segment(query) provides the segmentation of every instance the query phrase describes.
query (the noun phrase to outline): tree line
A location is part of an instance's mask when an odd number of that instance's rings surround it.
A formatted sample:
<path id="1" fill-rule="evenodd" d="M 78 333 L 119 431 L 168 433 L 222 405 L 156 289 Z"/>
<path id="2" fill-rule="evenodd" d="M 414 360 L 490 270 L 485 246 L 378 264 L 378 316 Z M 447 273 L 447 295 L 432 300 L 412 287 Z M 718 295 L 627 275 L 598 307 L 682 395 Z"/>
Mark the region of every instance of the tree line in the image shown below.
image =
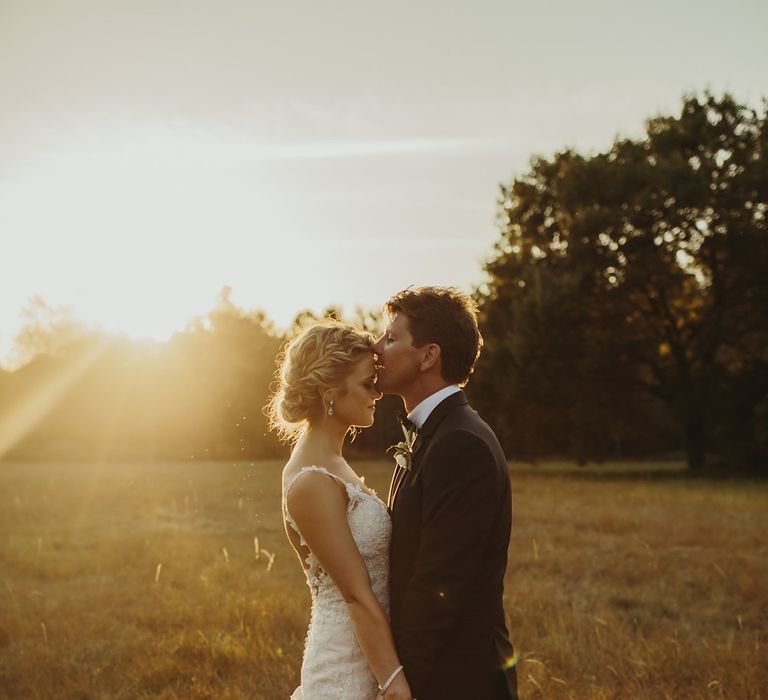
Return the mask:
<path id="1" fill-rule="evenodd" d="M 680 114 L 649 119 L 642 139 L 618 139 L 608 151 L 586 156 L 570 151 L 532 160 L 530 171 L 501 188 L 498 210 L 501 236 L 486 266 L 489 281 L 479 295 L 487 347 L 475 384 L 478 403 L 492 416 L 507 448 L 530 457 L 554 453 L 582 460 L 624 453 L 649 453 L 682 448 L 692 472 L 715 467 L 765 472 L 768 459 L 768 144 L 765 101 L 761 114 L 724 94 L 685 97 Z"/>
<path id="2" fill-rule="evenodd" d="M 580 461 L 683 453 L 692 473 L 717 468 L 768 473 L 768 136 L 765 101 L 760 112 L 724 95 L 686 96 L 679 113 L 649 119 L 642 139 L 617 139 L 606 152 L 586 155 L 569 150 L 531 160 L 529 171 L 500 187 L 497 211 L 500 235 L 485 264 L 486 282 L 475 290 L 485 344 L 478 367 L 467 388 L 471 401 L 495 428 L 509 457 L 530 460 L 558 457 Z M 152 346 L 85 333 L 71 319 L 59 318 L 39 299 L 17 341 L 30 358 L 18 371 L 0 373 L 0 458 L 67 457 L 213 460 L 281 456 L 287 453 L 268 432 L 263 411 L 274 377 L 275 359 L 286 338 L 262 311 L 236 308 L 225 288 L 215 308 L 166 343 Z M 359 435 L 350 448 L 359 455 L 379 456 L 399 437 L 394 415 L 401 401 L 386 396 L 378 408 L 376 425 Z M 383 326 L 381 312 L 359 310 L 347 320 L 376 332 Z M 301 312 L 294 326 L 313 314 Z M 327 309 L 327 315 L 341 317 L 339 309 Z"/>

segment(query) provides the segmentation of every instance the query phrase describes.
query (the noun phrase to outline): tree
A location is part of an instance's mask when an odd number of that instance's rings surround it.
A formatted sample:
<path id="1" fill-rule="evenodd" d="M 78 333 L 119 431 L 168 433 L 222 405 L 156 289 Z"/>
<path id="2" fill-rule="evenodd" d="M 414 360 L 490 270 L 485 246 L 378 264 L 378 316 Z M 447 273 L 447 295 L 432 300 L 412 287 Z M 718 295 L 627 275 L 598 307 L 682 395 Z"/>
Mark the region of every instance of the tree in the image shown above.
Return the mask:
<path id="1" fill-rule="evenodd" d="M 676 423 L 690 470 L 702 470 L 711 458 L 748 468 L 765 462 L 764 429 L 760 424 L 768 391 L 768 176 L 766 115 L 721 96 L 686 97 L 680 115 L 651 118 L 643 140 L 618 140 L 608 152 L 586 157 L 570 151 L 532 161 L 530 173 L 501 188 L 499 215 L 502 236 L 486 266 L 490 281 L 479 293 L 483 328 L 489 351 L 478 382 L 478 394 L 499 405 L 509 425 L 507 440 L 519 440 L 527 426 L 531 452 L 542 452 L 541 443 L 556 434 L 555 446 L 572 456 L 600 456 L 612 442 L 628 439 L 662 447 L 665 413 Z M 492 386 L 502 367 L 512 367 L 512 380 L 504 387 Z"/>
<path id="2" fill-rule="evenodd" d="M 120 458 L 251 458 L 286 454 L 268 431 L 263 411 L 275 370 L 274 359 L 282 341 L 264 312 L 243 310 L 232 304 L 228 288 L 224 288 L 214 309 L 166 343 L 148 344 L 123 338 L 107 337 L 73 341 L 70 334 L 56 332 L 56 325 L 34 316 L 19 337 L 37 340 L 23 347 L 45 349 L 9 376 L 0 375 L 0 458 L 6 451 L 14 457 L 70 456 L 97 459 Z"/>
<path id="3" fill-rule="evenodd" d="M 31 298 L 21 312 L 24 323 L 15 337 L 12 352 L 12 364 L 18 367 L 41 355 L 57 355 L 78 343 L 96 338 L 98 334 L 89 330 L 79 321 L 74 316 L 71 308 L 62 306 L 52 306 L 42 297 L 38 295 Z"/>
<path id="4" fill-rule="evenodd" d="M 180 408 L 179 396 L 188 396 L 184 410 L 188 417 L 186 431 L 179 435 L 197 456 L 216 457 L 247 457 L 283 454 L 276 440 L 268 431 L 264 410 L 275 375 L 275 358 L 283 342 L 270 319 L 260 310 L 247 311 L 239 308 L 230 299 L 231 289 L 224 286 L 219 296 L 216 307 L 185 333 L 173 338 L 170 350 L 181 360 L 171 369 L 171 382 L 166 382 L 170 405 L 177 413 Z"/>

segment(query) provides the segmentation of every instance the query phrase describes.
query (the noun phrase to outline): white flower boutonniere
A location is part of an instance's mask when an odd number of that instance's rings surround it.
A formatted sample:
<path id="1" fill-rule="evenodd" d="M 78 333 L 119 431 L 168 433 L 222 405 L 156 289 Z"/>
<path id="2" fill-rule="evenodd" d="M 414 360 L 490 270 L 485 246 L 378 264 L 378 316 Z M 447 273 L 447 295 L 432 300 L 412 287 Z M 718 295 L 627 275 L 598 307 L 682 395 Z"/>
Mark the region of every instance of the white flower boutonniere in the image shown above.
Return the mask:
<path id="1" fill-rule="evenodd" d="M 405 439 L 390 447 L 387 451 L 394 451 L 395 462 L 400 467 L 409 470 L 411 466 L 415 443 L 418 436 L 418 430 L 409 430 L 405 425 L 401 425 Z"/>

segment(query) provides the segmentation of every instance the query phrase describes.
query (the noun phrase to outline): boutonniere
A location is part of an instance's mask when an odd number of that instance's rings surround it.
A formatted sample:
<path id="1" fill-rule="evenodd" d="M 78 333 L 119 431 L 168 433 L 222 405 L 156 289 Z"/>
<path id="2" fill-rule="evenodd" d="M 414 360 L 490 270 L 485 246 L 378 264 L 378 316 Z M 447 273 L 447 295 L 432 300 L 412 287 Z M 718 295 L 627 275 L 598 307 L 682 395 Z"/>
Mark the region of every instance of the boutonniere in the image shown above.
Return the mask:
<path id="1" fill-rule="evenodd" d="M 404 440 L 399 442 L 389 447 L 387 451 L 393 451 L 396 464 L 404 469 L 409 470 L 411 466 L 415 443 L 418 437 L 418 431 L 415 429 L 409 430 L 405 425 L 401 425 L 404 436 Z"/>

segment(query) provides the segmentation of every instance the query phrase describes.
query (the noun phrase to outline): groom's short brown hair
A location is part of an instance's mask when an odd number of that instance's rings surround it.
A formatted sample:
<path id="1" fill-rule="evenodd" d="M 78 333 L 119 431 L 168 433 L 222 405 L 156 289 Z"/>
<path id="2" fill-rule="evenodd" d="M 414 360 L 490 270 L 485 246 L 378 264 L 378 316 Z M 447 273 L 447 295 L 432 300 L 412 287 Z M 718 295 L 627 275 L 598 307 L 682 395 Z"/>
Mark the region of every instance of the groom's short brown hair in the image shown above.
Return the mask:
<path id="1" fill-rule="evenodd" d="M 427 286 L 406 289 L 393 295 L 384 305 L 390 317 L 399 312 L 407 317 L 414 346 L 419 347 L 429 343 L 435 343 L 440 347 L 442 376 L 445 381 L 463 386 L 471 374 L 483 343 L 477 320 L 477 306 L 473 299 L 456 288 Z"/>

